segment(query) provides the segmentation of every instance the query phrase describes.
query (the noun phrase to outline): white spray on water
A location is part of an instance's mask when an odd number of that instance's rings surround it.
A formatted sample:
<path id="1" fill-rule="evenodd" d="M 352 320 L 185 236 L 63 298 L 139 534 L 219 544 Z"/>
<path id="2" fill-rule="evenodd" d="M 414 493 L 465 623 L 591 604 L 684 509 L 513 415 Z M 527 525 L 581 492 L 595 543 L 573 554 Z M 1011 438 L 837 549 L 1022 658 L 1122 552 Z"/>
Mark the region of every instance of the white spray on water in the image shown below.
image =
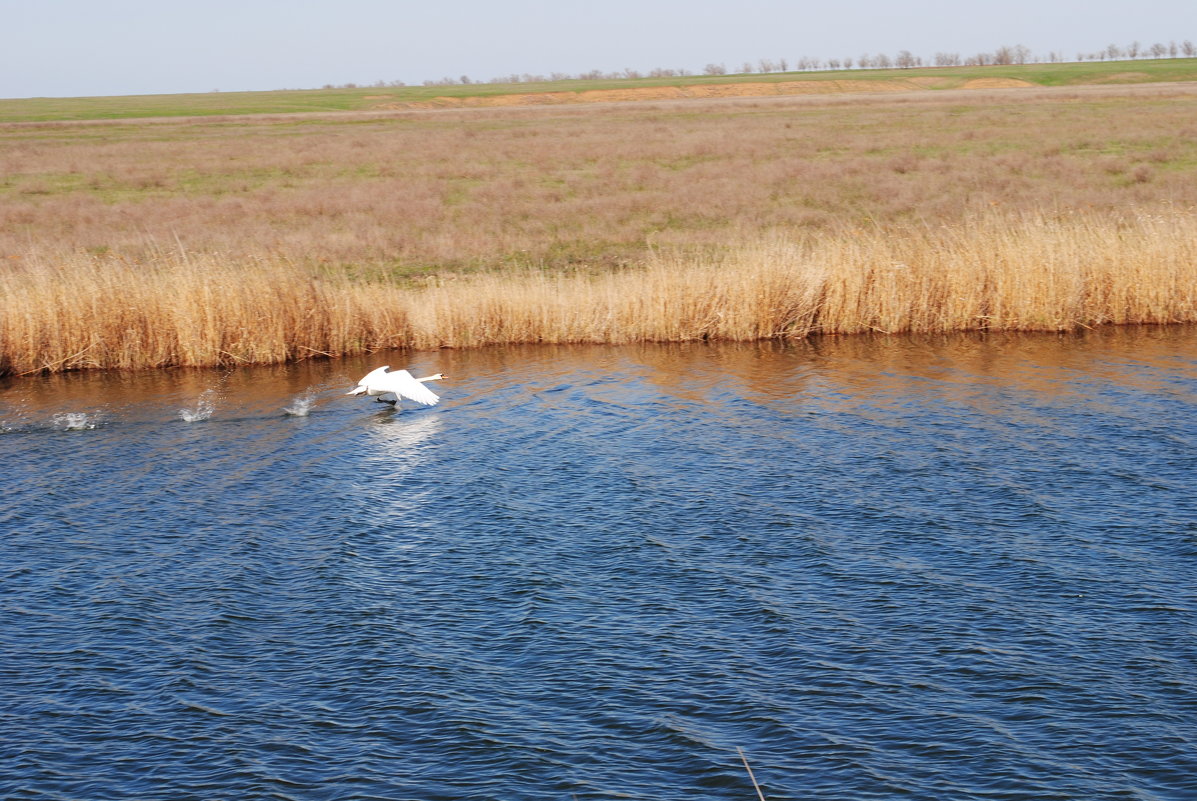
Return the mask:
<path id="1" fill-rule="evenodd" d="M 54 415 L 52 422 L 55 429 L 66 431 L 75 431 L 95 429 L 98 424 L 98 416 L 82 412 L 65 412 Z"/>
<path id="2" fill-rule="evenodd" d="M 186 422 L 192 422 L 205 421 L 211 418 L 216 408 L 216 401 L 218 396 L 217 391 L 213 389 L 209 389 L 201 394 L 194 409 L 181 409 L 179 412 L 179 418 Z"/>
<path id="3" fill-rule="evenodd" d="M 289 416 L 306 417 L 309 413 L 316 400 L 316 396 L 313 389 L 310 387 L 294 399 L 290 405 L 284 408 L 284 412 Z"/>

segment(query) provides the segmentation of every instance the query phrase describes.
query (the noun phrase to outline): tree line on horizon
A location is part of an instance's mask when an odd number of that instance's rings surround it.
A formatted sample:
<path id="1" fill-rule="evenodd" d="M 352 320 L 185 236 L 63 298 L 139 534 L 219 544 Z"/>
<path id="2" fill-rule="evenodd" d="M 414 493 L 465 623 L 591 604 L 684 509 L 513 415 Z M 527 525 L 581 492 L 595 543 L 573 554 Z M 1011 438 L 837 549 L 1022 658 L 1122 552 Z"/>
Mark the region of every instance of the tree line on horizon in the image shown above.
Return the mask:
<path id="1" fill-rule="evenodd" d="M 744 61 L 737 69 L 728 67 L 725 63 L 708 63 L 699 71 L 682 68 L 656 68 L 646 71 L 627 69 L 616 71 L 594 70 L 576 74 L 554 72 L 547 75 L 526 73 L 494 77 L 487 81 L 475 80 L 466 75 L 422 81 L 426 87 L 458 85 L 556 82 L 574 80 L 611 80 L 649 78 L 661 78 L 739 74 L 829 71 L 859 69 L 906 69 L 928 66 L 941 67 L 964 66 L 1017 65 L 1032 63 L 1063 63 L 1068 60 L 1061 51 L 1052 51 L 1045 55 L 1036 55 L 1026 46 L 1019 44 L 963 57 L 957 52 L 937 52 L 928 60 L 903 49 L 893 56 L 883 53 L 824 59 L 803 56 L 795 60 L 762 58 L 755 62 Z M 1146 46 L 1136 40 L 1125 46 L 1111 44 L 1096 51 L 1075 53 L 1074 62 L 1130 60 L 1145 58 L 1197 58 L 1197 47 L 1191 40 L 1173 41 L 1166 44 L 1158 42 Z M 380 88 L 408 86 L 405 82 L 380 80 L 368 85 Z M 347 83 L 342 85 L 325 84 L 322 89 L 361 88 L 363 84 Z"/>

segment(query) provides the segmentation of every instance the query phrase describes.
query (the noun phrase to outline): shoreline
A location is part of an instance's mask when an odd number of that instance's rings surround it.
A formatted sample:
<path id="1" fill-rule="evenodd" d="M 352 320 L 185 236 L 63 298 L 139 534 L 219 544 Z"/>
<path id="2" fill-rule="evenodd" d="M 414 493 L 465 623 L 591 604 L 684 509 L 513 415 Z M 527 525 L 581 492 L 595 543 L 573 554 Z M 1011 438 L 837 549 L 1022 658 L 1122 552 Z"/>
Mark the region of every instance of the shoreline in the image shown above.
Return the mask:
<path id="1" fill-rule="evenodd" d="M 514 344 L 625 344 L 639 342 L 744 341 L 874 332 L 887 334 L 965 331 L 1065 331 L 1111 324 L 1197 323 L 1197 214 L 1174 212 L 1117 220 L 1097 215 L 991 215 L 954 226 L 896 227 L 756 239 L 722 251 L 656 251 L 645 264 L 604 272 L 510 271 L 434 277 L 401 283 L 314 272 L 287 259 L 227 260 L 216 254 L 173 252 L 145 262 L 86 254 L 39 258 L 0 277 L 0 295 L 8 312 L 0 323 L 0 376 L 92 369 L 131 369 L 271 364 L 317 357 L 344 357 L 393 348 L 435 349 Z"/>

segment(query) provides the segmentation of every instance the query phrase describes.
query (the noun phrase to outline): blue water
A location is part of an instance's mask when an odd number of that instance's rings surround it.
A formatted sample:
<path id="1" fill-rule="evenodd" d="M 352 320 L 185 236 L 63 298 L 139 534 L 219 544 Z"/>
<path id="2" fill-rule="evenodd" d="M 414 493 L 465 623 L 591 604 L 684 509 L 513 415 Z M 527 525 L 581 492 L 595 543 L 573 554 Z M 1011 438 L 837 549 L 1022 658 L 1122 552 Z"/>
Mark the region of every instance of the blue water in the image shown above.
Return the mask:
<path id="1" fill-rule="evenodd" d="M 1197 330 L 1177 327 L 1047 335 L 827 339 L 795 344 L 534 348 L 404 354 L 275 368 L 13 378 L 0 383 L 0 797 L 12 799 L 756 799 L 739 747 L 767 799 L 1197 799 Z M 341 394 L 370 368 L 386 363 L 449 375 L 436 408 L 392 408 Z"/>

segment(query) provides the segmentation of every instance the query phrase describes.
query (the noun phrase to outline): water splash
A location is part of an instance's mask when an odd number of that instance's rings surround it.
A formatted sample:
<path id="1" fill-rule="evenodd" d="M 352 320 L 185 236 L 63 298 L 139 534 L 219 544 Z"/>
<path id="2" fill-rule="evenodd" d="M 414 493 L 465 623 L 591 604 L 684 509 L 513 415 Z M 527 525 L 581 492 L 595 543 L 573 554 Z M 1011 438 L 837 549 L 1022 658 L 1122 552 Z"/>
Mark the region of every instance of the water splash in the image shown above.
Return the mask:
<path id="1" fill-rule="evenodd" d="M 75 431 L 95 429 L 99 423 L 98 415 L 81 412 L 65 412 L 54 415 L 52 422 L 54 429 L 65 431 Z"/>
<path id="2" fill-rule="evenodd" d="M 0 408 L 0 434 L 17 432 L 28 428 L 30 417 L 27 406 L 27 401 L 23 399 L 13 404 Z"/>
<path id="3" fill-rule="evenodd" d="M 289 416 L 304 417 L 308 415 L 316 400 L 315 391 L 310 387 L 294 399 L 291 404 L 285 407 L 283 411 Z"/>
<path id="4" fill-rule="evenodd" d="M 216 408 L 217 392 L 213 389 L 209 389 L 201 394 L 194 409 L 179 409 L 179 418 L 186 422 L 192 422 L 205 421 L 211 418 Z"/>

